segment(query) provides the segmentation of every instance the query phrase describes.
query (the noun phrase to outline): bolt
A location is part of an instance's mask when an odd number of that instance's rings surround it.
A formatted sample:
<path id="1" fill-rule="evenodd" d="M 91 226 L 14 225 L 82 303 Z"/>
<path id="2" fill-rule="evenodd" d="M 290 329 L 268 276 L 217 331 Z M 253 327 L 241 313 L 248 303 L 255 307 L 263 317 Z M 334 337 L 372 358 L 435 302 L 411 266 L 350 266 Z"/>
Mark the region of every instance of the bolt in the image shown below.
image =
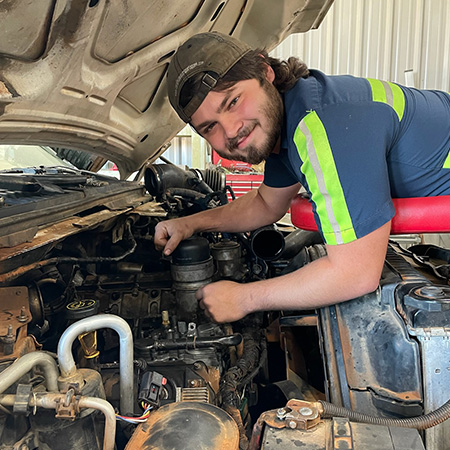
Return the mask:
<path id="1" fill-rule="evenodd" d="M 297 423 L 294 421 L 290 421 L 288 424 L 289 428 L 294 429 L 297 427 Z"/>
<path id="2" fill-rule="evenodd" d="M 195 362 L 193 366 L 195 370 L 199 370 L 201 368 L 201 364 L 199 362 Z"/>
<path id="3" fill-rule="evenodd" d="M 12 330 L 12 325 L 10 325 L 12 324 L 8 325 L 7 337 L 10 338 L 13 336 L 12 332 L 13 328 Z"/>
<path id="4" fill-rule="evenodd" d="M 19 322 L 25 322 L 28 318 L 28 317 L 25 312 L 25 306 L 22 306 L 21 308 L 20 315 L 16 317 Z"/>
<path id="5" fill-rule="evenodd" d="M 67 392 L 64 401 L 64 406 L 67 407 L 69 406 L 75 394 L 75 392 L 73 388 L 70 388 Z"/>
<path id="6" fill-rule="evenodd" d="M 277 418 L 281 420 L 283 420 L 285 419 L 287 414 L 293 410 L 291 408 L 286 406 L 286 407 L 279 408 L 277 412 Z"/>
<path id="7" fill-rule="evenodd" d="M 306 407 L 302 407 L 299 411 L 299 413 L 303 416 L 309 416 L 313 414 L 313 412 L 311 408 Z"/>

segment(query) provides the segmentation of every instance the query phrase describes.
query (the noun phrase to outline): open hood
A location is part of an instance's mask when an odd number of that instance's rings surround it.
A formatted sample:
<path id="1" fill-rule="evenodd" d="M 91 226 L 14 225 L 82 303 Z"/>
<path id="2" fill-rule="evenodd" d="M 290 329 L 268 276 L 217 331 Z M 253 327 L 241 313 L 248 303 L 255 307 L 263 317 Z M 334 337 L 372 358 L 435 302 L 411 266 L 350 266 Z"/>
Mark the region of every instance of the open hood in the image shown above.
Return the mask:
<path id="1" fill-rule="evenodd" d="M 291 33 L 304 32 L 319 25 L 333 0 L 116 0 L 8 0 L 0 3 L 0 144 L 28 143 L 84 150 L 104 157 L 115 162 L 124 176 L 140 168 L 145 162 L 154 160 L 165 150 L 165 144 L 184 126 L 167 100 L 165 74 L 172 55 L 187 38 L 199 32 L 217 30 L 247 41 L 250 45 L 271 50 Z"/>

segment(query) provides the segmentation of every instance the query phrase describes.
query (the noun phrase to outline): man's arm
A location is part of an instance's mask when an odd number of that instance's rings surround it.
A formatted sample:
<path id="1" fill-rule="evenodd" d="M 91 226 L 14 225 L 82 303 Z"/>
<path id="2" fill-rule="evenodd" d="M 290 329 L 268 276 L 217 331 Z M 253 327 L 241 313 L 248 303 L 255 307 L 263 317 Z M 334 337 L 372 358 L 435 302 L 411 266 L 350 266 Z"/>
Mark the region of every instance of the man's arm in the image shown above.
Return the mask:
<path id="1" fill-rule="evenodd" d="M 213 320 L 219 322 L 235 321 L 252 312 L 267 310 L 296 310 L 316 308 L 355 298 L 375 290 L 378 285 L 385 258 L 390 229 L 390 221 L 368 235 L 349 243 L 327 247 L 327 256 L 315 261 L 292 273 L 276 278 L 245 284 L 223 281 L 206 285 L 197 292 L 197 297 L 200 301 L 200 305 Z"/>
<path id="2" fill-rule="evenodd" d="M 272 188 L 263 184 L 257 189 L 250 192 L 226 205 L 189 216 L 161 222 L 156 227 L 154 240 L 156 248 L 164 250 L 164 254 L 168 255 L 173 252 L 181 240 L 186 239 L 196 233 L 203 231 L 237 232 L 250 231 L 275 222 L 283 216 L 289 208 L 292 199 L 298 192 L 301 185 L 297 184 L 282 188 Z"/>

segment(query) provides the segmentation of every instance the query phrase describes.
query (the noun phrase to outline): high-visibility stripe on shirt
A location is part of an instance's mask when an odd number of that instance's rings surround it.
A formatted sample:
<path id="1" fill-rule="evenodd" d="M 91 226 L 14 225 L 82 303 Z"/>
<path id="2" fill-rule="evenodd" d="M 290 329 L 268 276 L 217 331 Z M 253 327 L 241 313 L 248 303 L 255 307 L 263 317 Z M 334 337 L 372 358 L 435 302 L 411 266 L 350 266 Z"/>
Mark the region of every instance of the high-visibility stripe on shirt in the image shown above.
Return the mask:
<path id="1" fill-rule="evenodd" d="M 303 163 L 300 169 L 305 176 L 312 196 L 312 200 L 316 206 L 316 212 L 319 218 L 323 235 L 327 244 L 338 244 L 350 242 L 357 239 L 348 209 L 325 128 L 316 112 L 312 110 L 299 124 L 294 135 L 294 142 L 300 157 Z"/>
<path id="2" fill-rule="evenodd" d="M 374 102 L 380 102 L 385 103 L 392 107 L 397 114 L 400 122 L 403 117 L 405 106 L 405 97 L 403 92 L 401 88 L 397 85 L 393 83 L 374 79 L 368 78 L 372 91 L 372 98 Z"/>
<path id="3" fill-rule="evenodd" d="M 449 153 L 447 156 L 446 160 L 444 161 L 443 168 L 446 169 L 450 169 L 450 150 Z"/>
<path id="4" fill-rule="evenodd" d="M 450 149 L 448 153 L 448 154 L 445 160 L 442 168 L 445 169 L 450 169 Z M 450 92 L 448 93 L 449 95 L 450 97 Z"/>

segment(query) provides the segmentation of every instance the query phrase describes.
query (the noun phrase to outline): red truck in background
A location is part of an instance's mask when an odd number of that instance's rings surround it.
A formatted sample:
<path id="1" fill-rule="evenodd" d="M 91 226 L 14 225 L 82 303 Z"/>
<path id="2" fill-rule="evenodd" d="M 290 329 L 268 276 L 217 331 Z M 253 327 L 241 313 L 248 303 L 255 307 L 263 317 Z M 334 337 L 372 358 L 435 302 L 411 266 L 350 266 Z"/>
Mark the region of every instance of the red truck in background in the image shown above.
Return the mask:
<path id="1" fill-rule="evenodd" d="M 236 198 L 240 197 L 249 191 L 249 190 L 258 188 L 264 179 L 264 174 L 257 172 L 255 172 L 253 166 L 244 162 L 229 160 L 221 158 L 214 150 L 212 153 L 212 164 L 225 168 L 230 172 L 226 174 L 226 184 L 232 188 Z M 232 200 L 230 193 L 228 191 L 228 201 Z"/>

